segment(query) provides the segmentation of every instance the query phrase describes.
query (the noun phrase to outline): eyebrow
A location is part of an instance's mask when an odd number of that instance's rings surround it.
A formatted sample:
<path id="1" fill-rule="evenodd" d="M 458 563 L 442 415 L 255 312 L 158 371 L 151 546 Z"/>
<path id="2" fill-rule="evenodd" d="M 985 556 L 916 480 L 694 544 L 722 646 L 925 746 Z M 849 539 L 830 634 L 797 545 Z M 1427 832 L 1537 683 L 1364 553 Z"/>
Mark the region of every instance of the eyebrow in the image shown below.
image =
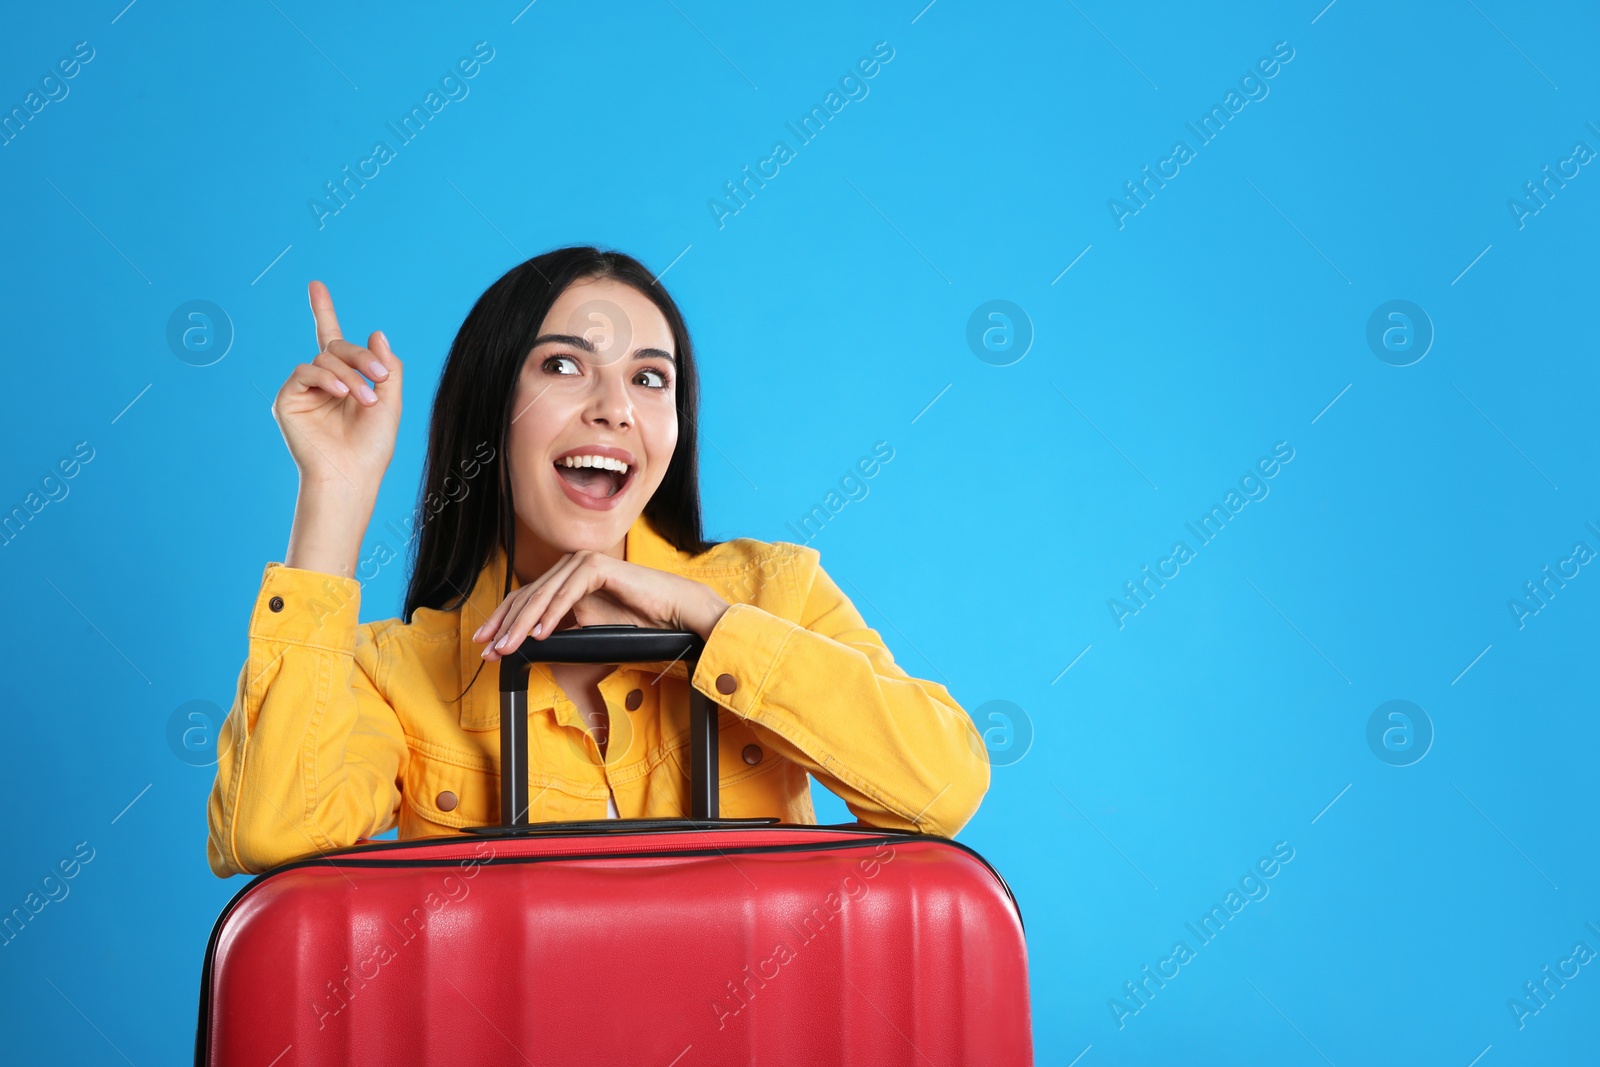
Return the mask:
<path id="1" fill-rule="evenodd" d="M 542 345 L 551 343 L 564 344 L 578 348 L 590 354 L 596 354 L 596 346 L 586 338 L 572 335 L 542 335 L 535 340 L 532 347 L 536 348 Z M 641 359 L 662 358 L 677 366 L 677 360 L 671 353 L 655 348 L 642 348 L 635 351 L 632 358 L 636 361 Z"/>

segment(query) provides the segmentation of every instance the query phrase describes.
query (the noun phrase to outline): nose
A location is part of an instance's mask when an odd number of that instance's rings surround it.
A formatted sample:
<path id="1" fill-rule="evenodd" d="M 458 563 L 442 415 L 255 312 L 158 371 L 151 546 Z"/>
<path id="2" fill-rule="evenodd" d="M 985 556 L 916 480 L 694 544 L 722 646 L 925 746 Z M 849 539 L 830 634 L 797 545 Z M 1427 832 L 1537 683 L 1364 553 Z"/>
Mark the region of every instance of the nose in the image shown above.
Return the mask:
<path id="1" fill-rule="evenodd" d="M 597 367 L 593 378 L 594 384 L 584 416 L 586 422 L 619 431 L 630 427 L 632 423 L 632 400 L 627 387 L 625 371 L 620 361 L 612 365 Z"/>

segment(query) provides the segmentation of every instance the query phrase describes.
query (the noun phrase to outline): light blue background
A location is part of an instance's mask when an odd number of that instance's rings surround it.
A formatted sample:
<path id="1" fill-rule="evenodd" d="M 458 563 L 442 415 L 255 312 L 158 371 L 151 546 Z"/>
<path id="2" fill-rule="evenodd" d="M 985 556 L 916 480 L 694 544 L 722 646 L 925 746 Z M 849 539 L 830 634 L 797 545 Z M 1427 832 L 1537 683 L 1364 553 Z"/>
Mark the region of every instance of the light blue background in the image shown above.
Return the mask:
<path id="1" fill-rule="evenodd" d="M 0 955 L 0 1027 L 19 1062 L 172 1064 L 190 1054 L 202 951 L 214 916 L 244 879 L 220 882 L 206 869 L 204 803 L 214 772 L 176 759 L 164 730 L 179 704 L 230 701 L 262 566 L 284 556 L 296 479 L 267 400 L 315 346 L 304 288 L 322 278 L 352 338 L 383 328 L 409 367 L 405 422 L 374 525 L 413 507 L 433 386 L 449 341 L 478 293 L 520 259 L 569 242 L 619 246 L 660 271 L 686 311 L 704 366 L 704 494 L 710 535 L 778 540 L 880 439 L 895 457 L 811 544 L 909 671 L 946 683 L 1008 759 L 962 837 L 1008 877 L 1027 920 L 1038 1063 L 1546 1064 L 1592 1062 L 1600 1035 L 1600 966 L 1588 965 L 1520 1029 L 1507 1001 L 1582 941 L 1600 951 L 1594 779 L 1600 568 L 1586 567 L 1521 629 L 1506 602 L 1600 526 L 1594 442 L 1594 262 L 1600 170 L 1589 164 L 1520 228 L 1507 202 L 1581 140 L 1600 150 L 1596 9 L 1578 3 L 1274 4 L 804 4 L 790 10 L 693 0 L 626 4 L 324 5 L 293 0 L 227 5 L 110 2 L 10 12 L 0 44 L 0 107 L 9 110 L 83 39 L 96 56 L 0 155 L 6 343 L 0 505 L 14 508 L 80 440 L 95 458 L 4 549 L 8 821 L 0 910 L 12 909 L 82 840 L 96 856 Z M 469 87 L 320 231 L 306 203 L 481 40 L 496 51 Z M 1121 630 L 1107 604 L 1280 440 L 1295 459 Z M 1295 51 L 1255 101 L 1120 230 L 1106 203 L 1177 140 L 1281 40 Z M 1108 1003 L 1231 889 L 1280 840 L 1296 850 L 1269 888 L 1120 1028 Z M 882 40 L 895 57 L 720 230 L 708 204 Z M 178 360 L 164 341 L 168 315 L 192 298 L 217 302 L 238 332 L 227 358 L 202 369 Z M 1379 360 L 1364 340 L 1369 314 L 1393 298 L 1420 304 L 1437 333 L 1427 357 L 1403 369 Z M 1368 716 L 1393 698 L 1424 708 L 1437 736 L 1420 763 L 1388 766 L 1366 744 Z M 993 298 L 1025 308 L 1035 339 L 1019 363 L 994 367 L 967 347 L 968 316 Z M 363 619 L 398 615 L 406 577 L 395 563 L 364 587 Z M 978 710 L 994 699 L 1025 709 L 1012 734 Z"/>

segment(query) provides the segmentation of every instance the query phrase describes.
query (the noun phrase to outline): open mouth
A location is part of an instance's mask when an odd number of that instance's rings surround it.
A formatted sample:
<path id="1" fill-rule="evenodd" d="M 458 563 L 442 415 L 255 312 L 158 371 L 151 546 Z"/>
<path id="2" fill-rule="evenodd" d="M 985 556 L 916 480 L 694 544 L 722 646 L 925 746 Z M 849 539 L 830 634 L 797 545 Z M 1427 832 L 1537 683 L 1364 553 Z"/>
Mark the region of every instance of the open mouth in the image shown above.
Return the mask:
<path id="1" fill-rule="evenodd" d="M 634 476 L 634 466 L 619 459 L 595 454 L 580 454 L 563 457 L 554 461 L 554 468 L 566 487 L 584 503 L 591 501 L 597 504 L 613 499 L 625 491 Z"/>

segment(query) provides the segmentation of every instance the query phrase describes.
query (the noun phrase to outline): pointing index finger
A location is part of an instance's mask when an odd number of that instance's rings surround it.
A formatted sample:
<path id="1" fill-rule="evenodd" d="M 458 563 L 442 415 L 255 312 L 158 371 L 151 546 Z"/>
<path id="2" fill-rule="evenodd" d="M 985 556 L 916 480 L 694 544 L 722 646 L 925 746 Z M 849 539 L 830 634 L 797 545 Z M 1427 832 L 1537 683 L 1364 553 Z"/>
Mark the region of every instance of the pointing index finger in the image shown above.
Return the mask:
<path id="1" fill-rule="evenodd" d="M 319 352 L 325 350 L 332 341 L 342 339 L 342 333 L 336 315 L 330 292 L 324 284 L 314 279 L 309 286 L 309 296 L 316 327 L 316 333 Z"/>

